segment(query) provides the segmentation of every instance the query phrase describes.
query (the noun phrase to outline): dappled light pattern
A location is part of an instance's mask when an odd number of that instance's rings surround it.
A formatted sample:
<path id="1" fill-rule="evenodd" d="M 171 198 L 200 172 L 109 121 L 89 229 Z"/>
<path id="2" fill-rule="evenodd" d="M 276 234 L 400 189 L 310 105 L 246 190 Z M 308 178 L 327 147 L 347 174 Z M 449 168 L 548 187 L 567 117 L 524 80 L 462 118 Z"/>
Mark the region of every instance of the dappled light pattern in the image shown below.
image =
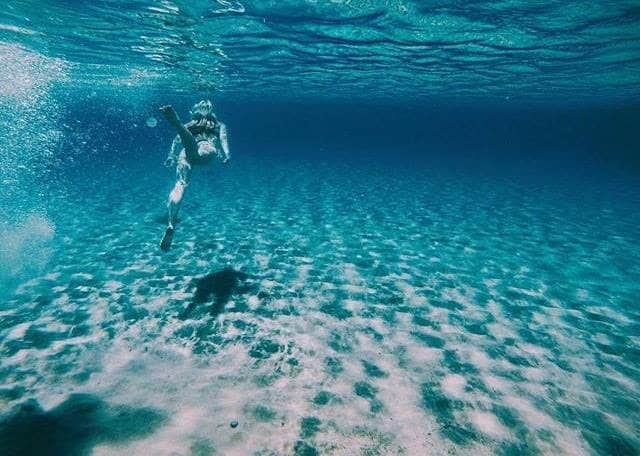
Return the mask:
<path id="1" fill-rule="evenodd" d="M 109 404 L 126 404 L 135 408 L 114 416 L 91 398 L 88 414 L 101 421 L 143 415 L 147 426 L 115 438 L 114 431 L 71 426 L 73 451 L 93 450 L 95 454 L 360 454 L 633 454 L 638 451 L 640 316 L 634 302 L 640 290 L 640 252 L 637 240 L 639 189 L 600 177 L 586 188 L 572 180 L 521 174 L 518 181 L 495 175 L 462 174 L 425 167 L 396 167 L 395 176 L 371 163 L 315 164 L 294 161 L 277 164 L 260 158 L 198 175 L 189 191 L 215 197 L 187 199 L 170 253 L 161 252 L 156 245 L 163 230 L 149 204 L 163 207 L 163 192 L 148 200 L 114 196 L 114 178 L 93 176 L 97 184 L 91 200 L 66 195 L 58 201 L 57 249 L 47 273 L 22 284 L 0 310 L 0 405 L 7 410 L 33 396 L 44 404 L 64 403 L 70 391 L 81 391 Z M 165 178 L 144 163 L 128 168 L 132 193 L 150 194 Z M 32 411 L 27 416 L 63 427 L 69 402 L 48 412 Z M 13 435 L 8 429 L 29 429 L 21 414 L 0 420 L 0 434 Z"/>

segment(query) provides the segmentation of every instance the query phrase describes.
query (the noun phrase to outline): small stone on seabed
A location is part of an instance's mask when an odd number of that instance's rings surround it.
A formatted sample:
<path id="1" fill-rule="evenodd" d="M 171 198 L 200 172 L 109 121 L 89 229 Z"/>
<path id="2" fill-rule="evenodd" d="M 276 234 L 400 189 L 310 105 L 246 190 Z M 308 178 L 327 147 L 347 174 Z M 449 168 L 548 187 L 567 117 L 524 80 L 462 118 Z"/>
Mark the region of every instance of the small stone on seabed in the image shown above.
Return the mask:
<path id="1" fill-rule="evenodd" d="M 238 425 L 238 421 L 236 420 L 234 420 L 230 422 L 231 429 L 232 428 L 236 428 Z"/>

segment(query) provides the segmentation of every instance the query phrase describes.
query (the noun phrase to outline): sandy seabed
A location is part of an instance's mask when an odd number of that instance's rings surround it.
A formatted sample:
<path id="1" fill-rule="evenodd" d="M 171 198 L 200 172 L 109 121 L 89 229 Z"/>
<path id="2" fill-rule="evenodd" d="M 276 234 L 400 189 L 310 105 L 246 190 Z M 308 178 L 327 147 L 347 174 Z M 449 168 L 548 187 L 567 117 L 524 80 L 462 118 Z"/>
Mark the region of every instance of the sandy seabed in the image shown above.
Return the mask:
<path id="1" fill-rule="evenodd" d="M 428 172 L 405 168 L 395 170 L 284 162 L 265 166 L 246 164 L 194 175 L 170 253 L 156 247 L 162 232 L 162 204 L 171 179 L 167 173 L 128 181 L 109 180 L 89 197 L 69 196 L 52 202 L 51 233 L 47 234 L 48 262 L 42 272 L 24 281 L 0 307 L 0 445 L 13 454 L 86 454 L 223 455 L 634 454 L 640 450 L 640 312 L 637 307 L 640 285 L 637 190 L 614 186 L 603 193 L 579 191 L 573 184 Z"/>

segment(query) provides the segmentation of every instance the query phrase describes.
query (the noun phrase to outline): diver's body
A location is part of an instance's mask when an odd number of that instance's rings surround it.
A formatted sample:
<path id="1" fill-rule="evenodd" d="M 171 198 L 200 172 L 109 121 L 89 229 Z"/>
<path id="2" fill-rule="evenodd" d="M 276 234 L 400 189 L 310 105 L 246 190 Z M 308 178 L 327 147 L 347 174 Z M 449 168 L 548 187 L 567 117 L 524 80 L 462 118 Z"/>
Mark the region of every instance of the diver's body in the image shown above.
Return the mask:
<path id="1" fill-rule="evenodd" d="M 227 163 L 230 158 L 226 130 L 226 126 L 216 119 L 211 102 L 203 100 L 194 106 L 191 112 L 192 120 L 183 125 L 174 109 L 169 105 L 161 107 L 160 110 L 168 121 L 176 130 L 178 134 L 174 140 L 165 164 L 176 165 L 177 180 L 170 194 L 167 205 L 168 211 L 168 223 L 163 237 L 160 243 L 161 249 L 166 251 L 170 248 L 177 220 L 177 216 L 186 188 L 190 181 L 192 166 L 210 163 L 215 158 L 219 156 L 215 141 L 218 141 L 222 150 L 222 163 Z"/>

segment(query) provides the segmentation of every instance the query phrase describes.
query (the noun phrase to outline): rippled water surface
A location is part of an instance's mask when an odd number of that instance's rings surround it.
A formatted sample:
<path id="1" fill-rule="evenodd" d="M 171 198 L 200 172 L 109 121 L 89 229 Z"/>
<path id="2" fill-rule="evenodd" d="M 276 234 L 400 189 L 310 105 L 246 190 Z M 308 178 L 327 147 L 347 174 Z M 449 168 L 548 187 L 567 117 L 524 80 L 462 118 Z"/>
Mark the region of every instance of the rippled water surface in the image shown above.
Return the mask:
<path id="1" fill-rule="evenodd" d="M 219 89 L 232 96 L 253 98 L 267 96 L 307 97 L 358 97 L 426 99 L 436 98 L 466 100 L 487 99 L 532 100 L 585 99 L 629 101 L 640 96 L 640 8 L 636 1 L 597 2 L 455 1 L 362 0 L 272 1 L 255 0 L 131 1 L 34 1 L 10 0 L 0 14 L 0 39 L 21 42 L 40 52 L 67 61 L 85 85 L 109 80 L 117 84 L 162 87 L 185 91 Z"/>

